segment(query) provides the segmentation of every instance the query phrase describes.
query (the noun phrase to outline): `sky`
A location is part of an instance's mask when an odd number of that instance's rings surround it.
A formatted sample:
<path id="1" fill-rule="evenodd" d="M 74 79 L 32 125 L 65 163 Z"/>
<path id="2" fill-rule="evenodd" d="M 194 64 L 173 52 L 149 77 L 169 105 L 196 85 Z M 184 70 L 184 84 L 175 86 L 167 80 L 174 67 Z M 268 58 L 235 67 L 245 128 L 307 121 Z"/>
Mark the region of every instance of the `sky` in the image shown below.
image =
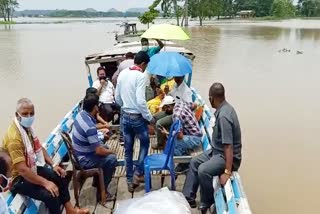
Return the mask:
<path id="1" fill-rule="evenodd" d="M 89 8 L 93 8 L 100 11 L 106 11 L 110 9 L 110 8 L 114 8 L 118 10 L 125 10 L 129 8 L 134 8 L 147 7 L 152 4 L 153 0 L 18 0 L 20 6 L 18 10 L 33 9 L 39 9 L 43 10 L 47 9 L 51 10 L 58 9 L 66 9 L 79 10 Z"/>

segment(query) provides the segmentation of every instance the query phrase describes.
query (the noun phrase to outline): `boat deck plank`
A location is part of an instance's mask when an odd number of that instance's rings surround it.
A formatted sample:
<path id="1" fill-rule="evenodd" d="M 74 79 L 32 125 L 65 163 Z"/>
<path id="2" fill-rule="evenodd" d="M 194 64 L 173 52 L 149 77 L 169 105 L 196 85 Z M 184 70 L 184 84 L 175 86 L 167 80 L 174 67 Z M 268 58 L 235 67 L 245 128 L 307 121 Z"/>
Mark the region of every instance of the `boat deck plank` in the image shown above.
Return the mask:
<path id="1" fill-rule="evenodd" d="M 127 187 L 127 183 L 125 175 L 125 166 L 118 166 L 114 177 L 112 181 L 109 186 L 110 193 L 116 195 L 116 200 L 111 202 L 107 202 L 104 206 L 96 202 L 96 188 L 92 187 L 92 178 L 88 178 L 83 185 L 81 190 L 79 199 L 81 207 L 85 207 L 89 208 L 91 213 L 99 214 L 106 213 L 111 214 L 116 207 L 117 203 L 123 200 L 134 198 L 142 197 L 145 193 L 145 187 L 143 183 L 136 189 L 134 193 L 129 193 Z M 165 171 L 158 172 L 154 172 L 152 176 L 152 190 L 157 190 L 163 187 L 162 186 L 161 178 L 163 175 L 163 186 L 166 187 L 171 188 L 169 172 Z M 107 143 L 113 151 L 117 154 L 117 159 L 124 159 L 124 147 L 119 144 L 119 138 L 118 136 L 109 140 Z M 176 181 L 176 191 L 182 191 L 183 185 L 185 179 L 185 175 L 179 175 Z M 134 159 L 138 159 L 139 144 L 137 140 L 134 147 Z M 73 195 L 73 186 L 71 181 L 69 187 L 72 202 L 75 203 Z M 153 154 L 163 152 L 160 150 L 155 150 L 150 147 L 149 154 Z M 152 135 L 150 138 L 150 145 L 155 142 L 156 138 Z M 193 209 L 192 212 L 193 214 L 197 214 L 201 213 L 196 209 Z"/>

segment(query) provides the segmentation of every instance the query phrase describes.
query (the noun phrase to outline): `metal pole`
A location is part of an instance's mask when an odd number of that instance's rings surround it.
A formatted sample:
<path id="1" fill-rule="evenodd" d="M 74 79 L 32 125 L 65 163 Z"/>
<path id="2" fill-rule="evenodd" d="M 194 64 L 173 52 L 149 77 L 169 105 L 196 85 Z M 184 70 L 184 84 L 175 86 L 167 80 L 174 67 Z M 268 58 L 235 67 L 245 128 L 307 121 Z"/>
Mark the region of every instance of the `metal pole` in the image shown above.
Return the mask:
<path id="1" fill-rule="evenodd" d="M 188 0 L 185 0 L 185 27 L 189 26 L 188 25 Z"/>

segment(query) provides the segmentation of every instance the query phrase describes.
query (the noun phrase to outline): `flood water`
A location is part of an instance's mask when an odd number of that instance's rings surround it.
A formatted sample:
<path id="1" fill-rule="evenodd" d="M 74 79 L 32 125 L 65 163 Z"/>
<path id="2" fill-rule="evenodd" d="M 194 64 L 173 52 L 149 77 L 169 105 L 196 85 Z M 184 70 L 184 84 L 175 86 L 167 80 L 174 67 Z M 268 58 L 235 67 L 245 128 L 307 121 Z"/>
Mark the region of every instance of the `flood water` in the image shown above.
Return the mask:
<path id="1" fill-rule="evenodd" d="M 243 133 L 243 161 L 240 172 L 253 213 L 263 214 L 284 213 L 317 213 L 320 190 L 320 172 L 318 168 L 320 147 L 320 143 L 316 136 L 320 129 L 320 83 L 320 21 L 307 21 L 294 20 L 282 22 L 247 23 L 221 23 L 200 28 L 196 26 L 189 29 L 193 40 L 182 43 L 196 55 L 193 83 L 203 97 L 207 98 L 210 85 L 216 81 L 221 81 L 226 87 L 228 101 L 235 107 L 239 117 Z M 82 96 L 88 84 L 86 78 L 84 60 L 86 55 L 111 48 L 114 43 L 114 31 L 120 29 L 116 24 L 121 21 L 112 19 L 101 22 L 84 22 L 78 19 L 72 22 L 49 24 L 39 23 L 14 25 L 10 29 L 0 25 L 0 84 L 1 98 L 0 123 L 0 137 L 2 137 L 15 112 L 15 105 L 18 98 L 29 97 L 36 104 L 36 120 L 35 129 L 43 141 L 63 117 Z M 277 52 L 283 48 L 290 49 L 290 52 Z M 297 50 L 302 51 L 304 54 L 297 54 Z"/>

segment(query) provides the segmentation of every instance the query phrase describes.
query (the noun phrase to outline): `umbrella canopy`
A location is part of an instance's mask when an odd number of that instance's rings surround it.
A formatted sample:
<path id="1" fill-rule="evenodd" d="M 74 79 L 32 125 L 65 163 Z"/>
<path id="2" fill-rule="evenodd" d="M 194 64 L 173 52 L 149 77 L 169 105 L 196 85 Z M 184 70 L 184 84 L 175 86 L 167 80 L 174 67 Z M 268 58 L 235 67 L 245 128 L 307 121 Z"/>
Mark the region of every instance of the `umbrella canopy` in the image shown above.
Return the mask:
<path id="1" fill-rule="evenodd" d="M 191 38 L 184 32 L 184 31 L 181 27 L 169 24 L 160 24 L 158 25 L 154 25 L 149 28 L 141 37 L 144 38 L 153 39 L 172 40 L 187 40 Z"/>
<path id="2" fill-rule="evenodd" d="M 184 76 L 192 72 L 192 65 L 191 60 L 180 54 L 175 52 L 161 52 L 151 57 L 151 59 L 147 69 L 149 73 L 166 77 L 179 77 Z"/>

